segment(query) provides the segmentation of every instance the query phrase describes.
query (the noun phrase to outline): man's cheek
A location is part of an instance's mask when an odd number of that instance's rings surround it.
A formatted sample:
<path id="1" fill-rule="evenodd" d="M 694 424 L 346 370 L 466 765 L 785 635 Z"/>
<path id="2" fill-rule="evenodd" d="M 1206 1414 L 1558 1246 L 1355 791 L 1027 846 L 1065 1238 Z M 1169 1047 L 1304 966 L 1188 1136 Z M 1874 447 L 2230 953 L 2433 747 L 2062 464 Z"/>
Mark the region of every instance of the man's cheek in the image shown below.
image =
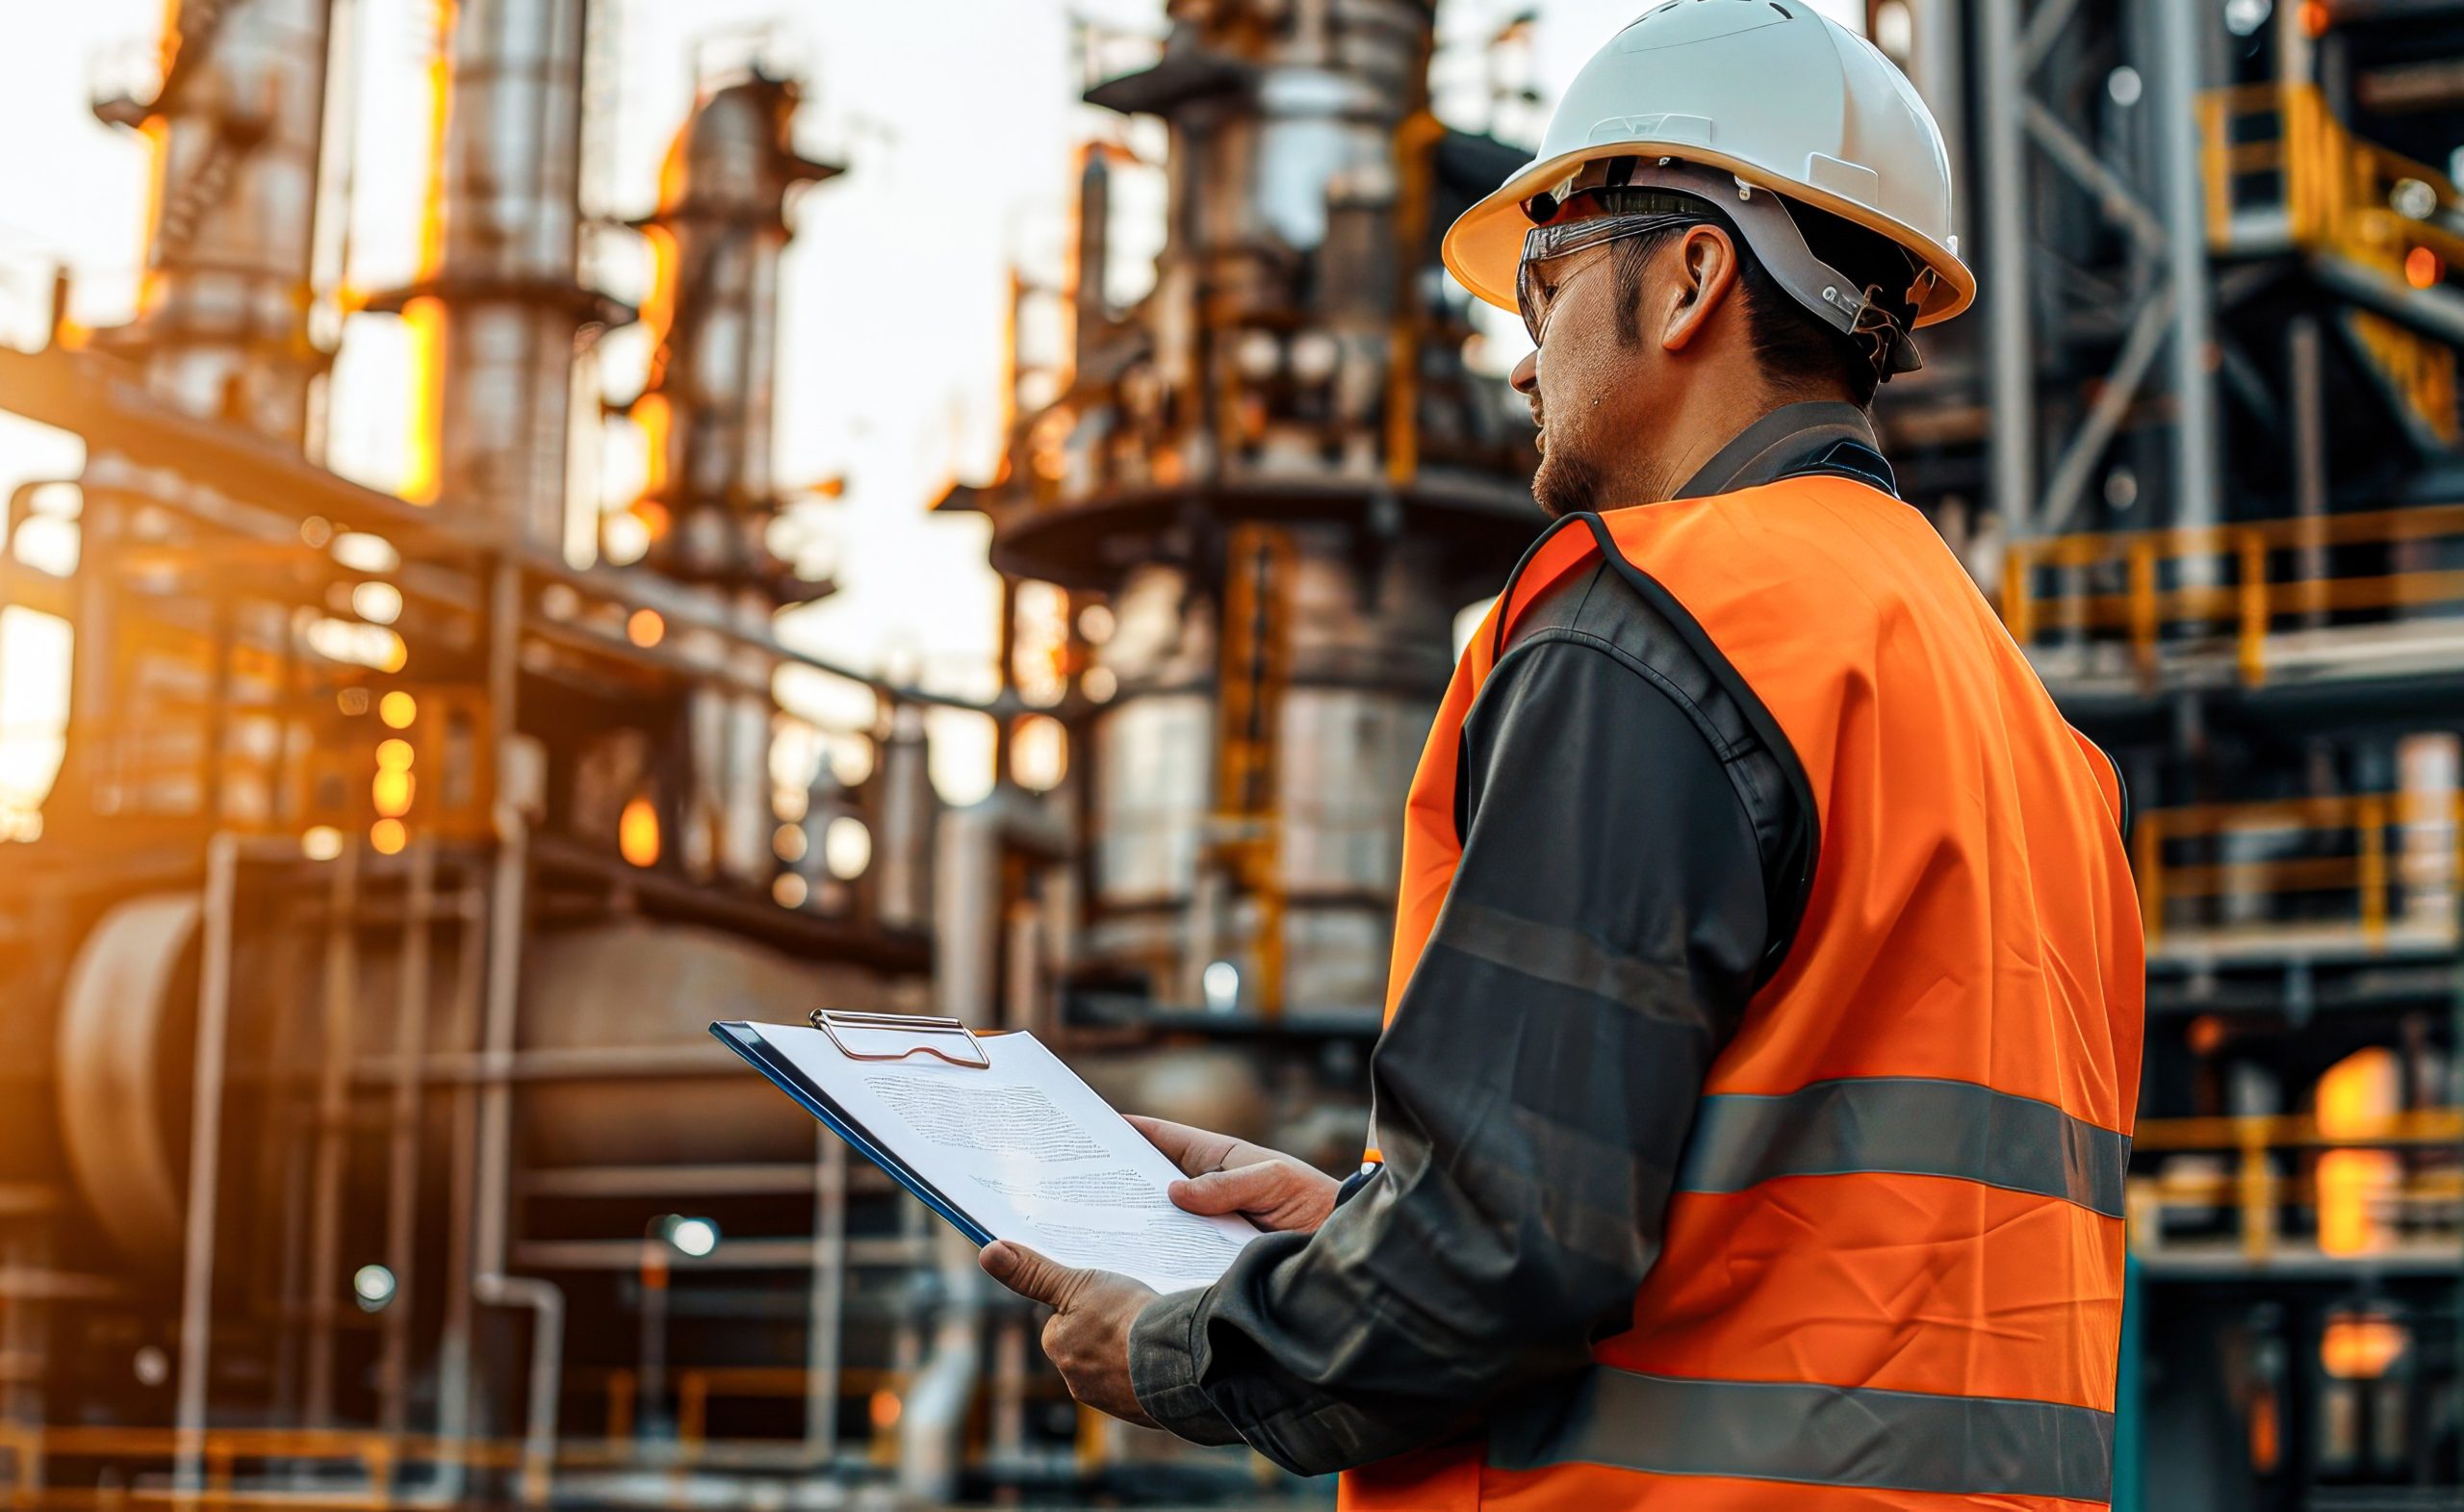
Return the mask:
<path id="1" fill-rule="evenodd" d="M 1580 433 L 1591 410 L 1600 402 L 1595 372 L 1578 351 L 1569 351 L 1542 383 L 1543 413 L 1553 440 L 1557 440 L 1560 432 L 1569 438 Z"/>

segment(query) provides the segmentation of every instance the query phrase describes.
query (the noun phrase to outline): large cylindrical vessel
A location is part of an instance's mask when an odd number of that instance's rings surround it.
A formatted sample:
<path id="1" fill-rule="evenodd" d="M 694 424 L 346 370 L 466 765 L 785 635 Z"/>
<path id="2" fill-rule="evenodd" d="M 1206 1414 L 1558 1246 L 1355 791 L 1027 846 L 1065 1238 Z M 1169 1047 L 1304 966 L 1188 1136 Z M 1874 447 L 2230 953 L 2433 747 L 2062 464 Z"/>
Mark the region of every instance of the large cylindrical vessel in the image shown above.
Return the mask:
<path id="1" fill-rule="evenodd" d="M 1262 916 L 1257 905 L 1207 885 L 1218 831 L 1220 719 L 1214 604 L 1183 573 L 1157 566 L 1136 571 L 1116 597 L 1116 629 L 1094 655 L 1118 691 L 1087 718 L 1091 790 L 1091 879 L 1097 916 L 1086 943 L 1097 958 L 1140 961 L 1166 982 L 1194 967 L 1198 980 L 1181 985 L 1205 997 L 1204 968 L 1223 961 L 1253 987 L 1262 929 L 1284 933 L 1283 1003 L 1301 1010 L 1342 1010 L 1378 1003 L 1384 986 L 1394 884 L 1399 868 L 1399 804 L 1449 670 L 1450 604 L 1434 588 L 1437 551 L 1427 542 L 1399 543 L 1395 564 L 1365 581 L 1337 526 L 1296 527 L 1283 596 L 1287 667 L 1276 699 L 1272 783 L 1280 813 L 1270 877 L 1283 903 L 1279 925 Z M 1196 960 L 1194 929 L 1211 941 Z"/>

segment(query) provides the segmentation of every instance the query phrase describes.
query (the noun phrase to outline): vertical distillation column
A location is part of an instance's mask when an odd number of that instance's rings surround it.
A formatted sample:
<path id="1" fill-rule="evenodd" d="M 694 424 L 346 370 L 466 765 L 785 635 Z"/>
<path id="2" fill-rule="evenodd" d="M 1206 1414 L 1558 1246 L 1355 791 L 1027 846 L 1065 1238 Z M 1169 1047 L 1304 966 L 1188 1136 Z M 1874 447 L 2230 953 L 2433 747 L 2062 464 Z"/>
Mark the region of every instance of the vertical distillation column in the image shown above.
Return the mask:
<path id="1" fill-rule="evenodd" d="M 140 357 L 151 391 L 190 414 L 237 423 L 296 448 L 305 437 L 310 384 L 327 366 L 309 332 L 310 280 L 331 0 L 184 0 L 167 20 L 163 82 L 150 104 L 113 99 L 96 107 L 102 119 L 141 129 L 157 146 L 149 242 L 137 320 L 102 337 L 103 345 Z"/>
<path id="2" fill-rule="evenodd" d="M 190 415 L 244 428 L 296 452 L 310 430 L 311 392 L 329 360 L 314 342 L 309 321 L 331 0 L 182 0 L 166 16 L 161 82 L 149 102 L 116 97 L 96 104 L 100 119 L 140 131 L 153 146 L 153 178 L 138 312 L 130 323 L 95 334 L 95 346 L 131 359 L 153 396 Z M 146 487 L 107 446 L 94 447 L 84 474 L 72 703 L 77 730 L 50 806 L 57 819 L 79 811 L 213 813 L 224 805 L 217 710 L 190 698 L 166 701 L 167 686 L 223 688 L 192 667 L 205 640 L 226 632 L 229 606 L 185 605 L 194 648 L 167 653 L 159 638 L 125 653 L 116 645 L 117 617 L 132 606 L 119 596 L 111 563 L 123 522 Z M 146 761 L 141 751 L 192 753 L 196 763 Z M 166 655 L 184 664 L 162 677 Z"/>
<path id="3" fill-rule="evenodd" d="M 1459 359 L 1463 331 L 1428 293 L 1428 230 L 1444 214 L 1432 198 L 1445 148 L 1478 150 L 1437 126 L 1424 108 L 1434 8 L 1424 0 L 1174 1 L 1171 32 L 1155 65 L 1092 88 L 1090 102 L 1166 124 L 1170 176 L 1166 239 L 1152 294 L 1121 316 L 1102 307 L 1100 271 L 1106 176 L 1098 157 L 1082 173 L 1074 351 L 1065 394 L 1019 425 L 1004 485 L 970 497 L 994 516 L 996 567 L 1109 597 L 1112 627 L 1072 721 L 1086 803 L 1089 922 L 1076 966 L 1090 983 L 1138 983 L 1157 1009 L 1371 1012 L 1382 1001 L 1403 790 L 1448 671 L 1450 611 L 1493 587 L 1537 523 L 1502 413 Z"/>
<path id="4" fill-rule="evenodd" d="M 801 92 L 793 81 L 757 75 L 705 92 L 669 151 L 657 212 L 636 223 L 655 248 L 656 287 L 644 316 L 657 344 L 650 379 L 630 410 L 651 444 L 649 500 L 661 507 L 646 564 L 673 577 L 757 596 L 764 608 L 815 596 L 816 584 L 798 579 L 771 551 L 766 533 L 781 505 L 773 471 L 778 269 L 789 235 L 785 201 L 796 186 L 835 177 L 841 168 L 797 155 L 789 138 Z"/>
<path id="5" fill-rule="evenodd" d="M 1381 477 L 1392 312 L 1408 295 L 1397 254 L 1398 131 L 1421 103 L 1432 24 L 1428 8 L 1408 0 L 1318 0 L 1294 7 L 1172 5 L 1174 32 L 1157 70 L 1094 91 L 1097 102 L 1156 111 L 1171 128 L 1170 220 L 1154 295 L 1139 315 L 1178 423 L 1148 431 L 1146 469 L 1160 480 L 1351 496 L 1288 520 L 1267 500 L 1221 500 L 1185 562 L 1139 571 L 1117 597 L 1119 636 L 1099 653 L 1121 695 L 1092 720 L 1096 902 L 1116 910 L 1091 936 L 1100 955 L 1114 941 L 1149 962 L 1150 990 L 1167 1003 L 1261 1012 L 1374 1003 L 1384 953 L 1377 899 L 1395 873 L 1382 807 L 1399 792 L 1443 672 L 1445 609 L 1415 542 L 1389 538 L 1380 560 L 1361 553 L 1363 524 Z"/>
<path id="6" fill-rule="evenodd" d="M 1230 494 L 1214 504 L 1219 534 L 1197 543 L 1196 571 L 1173 584 L 1183 626 L 1162 665 L 1141 665 L 1141 631 L 1162 602 L 1155 580 L 1121 595 L 1123 639 L 1103 653 L 1117 674 L 1122 702 L 1096 717 L 1096 900 L 1113 905 L 1152 889 L 1151 864 L 1168 859 L 1170 893 L 1189 900 L 1162 992 L 1170 1001 L 1257 1012 L 1369 1006 L 1381 999 L 1394 813 L 1447 666 L 1447 603 L 1429 545 L 1412 536 L 1387 482 L 1387 406 L 1412 406 L 1412 389 L 1394 380 L 1395 310 L 1420 267 L 1397 218 L 1407 172 L 1426 172 L 1426 145 L 1399 154 L 1397 138 L 1424 102 L 1432 14 L 1410 0 L 1324 0 L 1287 8 L 1174 8 L 1175 33 L 1157 84 L 1171 75 L 1174 48 L 1240 60 L 1247 87 L 1157 103 L 1173 128 L 1173 218 L 1150 315 L 1157 364 L 1193 425 L 1177 443 L 1189 476 Z M 1318 493 L 1325 507 L 1280 518 L 1281 489 Z M 1164 850 L 1118 868 L 1157 819 Z M 1211 680 L 1210 698 L 1169 691 L 1191 674 Z"/>
<path id="7" fill-rule="evenodd" d="M 391 298 L 430 352 L 418 444 L 431 473 L 413 483 L 483 537 L 516 550 L 556 554 L 564 544 L 576 346 L 583 324 L 604 318 L 603 303 L 578 281 L 584 67 L 589 0 L 450 0 L 445 130 L 431 186 L 426 267 L 419 283 Z M 457 1100 L 456 1209 L 439 1359 L 439 1436 L 460 1441 L 485 1421 L 473 1382 L 507 1358 L 479 1320 L 478 1307 L 537 1307 L 525 1489 L 540 1495 L 554 1431 L 554 1397 L 539 1390 L 561 1364 L 549 1285 L 508 1274 L 514 1088 L 498 1078 Z M 526 831 L 508 808 L 489 882 L 482 1047 L 509 1054 L 521 1037 L 521 986 L 528 879 Z M 524 604 L 518 567 L 499 562 L 489 588 L 488 696 L 493 718 L 505 736 L 520 729 L 518 639 Z M 500 791 L 515 790 L 510 742 L 499 737 Z M 447 1472 L 456 1493 L 464 1466 Z"/>
<path id="8" fill-rule="evenodd" d="M 1172 186 L 1168 243 L 1142 320 L 1155 342 L 1158 369 L 1185 405 L 1179 474 L 1194 478 L 1263 474 L 1308 478 L 1374 478 L 1381 434 L 1374 410 L 1387 373 L 1385 333 L 1418 269 L 1398 268 L 1396 217 L 1402 177 L 1396 134 L 1424 104 L 1434 16 L 1424 0 L 1310 0 L 1297 5 L 1172 5 L 1175 31 L 1158 68 L 1092 90 L 1095 103 L 1161 114 L 1170 125 Z"/>
<path id="9" fill-rule="evenodd" d="M 649 444 L 650 485 L 638 509 L 652 530 L 648 568 L 705 588 L 750 628 L 765 629 L 778 608 L 826 595 L 828 584 L 799 578 L 774 552 L 767 534 L 783 503 L 773 474 L 778 269 L 789 233 L 785 203 L 796 186 L 835 177 L 840 167 L 801 157 L 790 141 L 800 92 L 794 82 L 755 74 L 703 93 L 667 156 L 657 212 L 637 223 L 654 249 L 654 288 L 645 315 L 656 343 L 648 383 L 629 409 Z M 772 705 L 768 696 L 714 689 L 695 695 L 690 716 L 694 772 L 681 834 L 687 867 L 759 883 L 774 870 L 768 761 Z"/>
<path id="10" fill-rule="evenodd" d="M 450 90 L 443 154 L 435 184 L 438 260 L 420 291 L 441 300 L 441 343 L 432 413 L 436 496 L 451 508 L 484 512 L 509 541 L 552 553 L 564 539 L 574 356 L 578 331 L 598 313 L 599 300 L 578 283 L 583 52 L 589 0 L 458 0 L 451 34 Z"/>

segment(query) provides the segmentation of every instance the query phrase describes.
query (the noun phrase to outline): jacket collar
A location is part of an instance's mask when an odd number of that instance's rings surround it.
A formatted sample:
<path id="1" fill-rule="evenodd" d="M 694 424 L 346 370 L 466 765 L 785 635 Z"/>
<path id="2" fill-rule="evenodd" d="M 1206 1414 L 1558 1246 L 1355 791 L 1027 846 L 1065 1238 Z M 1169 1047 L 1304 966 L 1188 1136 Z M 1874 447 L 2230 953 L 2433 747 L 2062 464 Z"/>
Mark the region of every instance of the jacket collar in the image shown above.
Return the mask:
<path id="1" fill-rule="evenodd" d="M 1793 474 L 1817 472 L 1853 475 L 1895 496 L 1895 477 L 1880 451 L 1869 418 L 1863 410 L 1843 401 L 1807 401 L 1784 405 L 1761 416 L 1723 446 L 1673 497 L 1681 500 L 1760 486 Z"/>

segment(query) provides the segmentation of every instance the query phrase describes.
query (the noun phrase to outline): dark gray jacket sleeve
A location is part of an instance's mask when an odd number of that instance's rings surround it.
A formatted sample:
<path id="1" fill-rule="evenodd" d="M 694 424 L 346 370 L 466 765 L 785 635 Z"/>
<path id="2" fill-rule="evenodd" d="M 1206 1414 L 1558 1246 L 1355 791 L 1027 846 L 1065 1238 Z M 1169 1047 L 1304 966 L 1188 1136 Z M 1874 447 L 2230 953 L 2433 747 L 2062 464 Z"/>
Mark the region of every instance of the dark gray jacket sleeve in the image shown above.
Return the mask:
<path id="1" fill-rule="evenodd" d="M 1316 1474 L 1370 1462 L 1472 1430 L 1505 1394 L 1579 1371 L 1593 1340 L 1628 1327 L 1634 1292 L 1656 1259 L 1665 1205 L 1706 1072 L 1755 987 L 1768 935 L 1764 868 L 1730 751 L 1681 689 L 1600 637 L 1554 628 L 1513 647 L 1494 671 L 1466 725 L 1457 814 L 1465 852 L 1427 947 L 1372 1060 L 1382 1169 L 1314 1234 L 1257 1240 L 1213 1288 L 1158 1298 L 1136 1322 L 1130 1363 L 1139 1401 L 1163 1426 L 1203 1443 L 1245 1441 L 1289 1471 Z"/>

